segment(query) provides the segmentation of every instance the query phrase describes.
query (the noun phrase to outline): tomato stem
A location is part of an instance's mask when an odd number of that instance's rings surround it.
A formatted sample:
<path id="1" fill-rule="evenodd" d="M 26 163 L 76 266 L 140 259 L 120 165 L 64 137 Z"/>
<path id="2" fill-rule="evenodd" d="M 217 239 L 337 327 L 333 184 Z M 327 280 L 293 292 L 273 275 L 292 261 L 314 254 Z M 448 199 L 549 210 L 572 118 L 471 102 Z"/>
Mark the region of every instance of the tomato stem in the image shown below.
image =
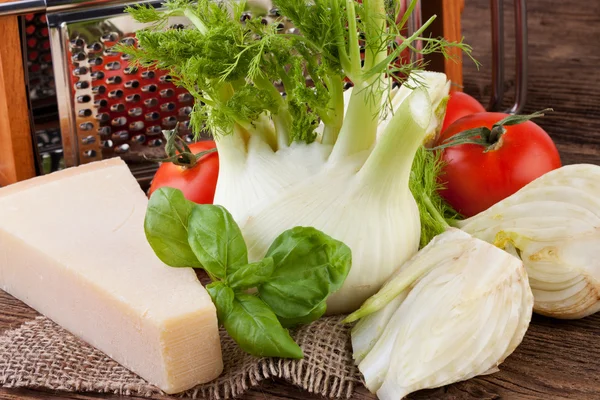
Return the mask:
<path id="1" fill-rule="evenodd" d="M 197 154 L 193 153 L 185 141 L 177 135 L 178 124 L 173 130 L 164 130 L 163 133 L 166 139 L 165 150 L 168 158 L 158 159 L 149 159 L 150 161 L 159 162 L 170 162 L 178 166 L 185 168 L 193 168 L 200 159 L 201 158 L 206 155 L 217 151 L 217 149 L 215 148 L 203 151 Z"/>
<path id="2" fill-rule="evenodd" d="M 486 148 L 484 152 L 496 149 L 496 146 L 501 137 L 506 131 L 505 126 L 517 125 L 538 117 L 544 116 L 546 112 L 554 111 L 551 107 L 528 115 L 510 115 L 494 124 L 491 129 L 484 127 L 473 128 L 461 132 L 447 139 L 441 144 L 437 146 L 429 148 L 430 151 L 437 150 L 441 150 L 446 148 L 463 144 L 473 144 L 480 145 Z"/>

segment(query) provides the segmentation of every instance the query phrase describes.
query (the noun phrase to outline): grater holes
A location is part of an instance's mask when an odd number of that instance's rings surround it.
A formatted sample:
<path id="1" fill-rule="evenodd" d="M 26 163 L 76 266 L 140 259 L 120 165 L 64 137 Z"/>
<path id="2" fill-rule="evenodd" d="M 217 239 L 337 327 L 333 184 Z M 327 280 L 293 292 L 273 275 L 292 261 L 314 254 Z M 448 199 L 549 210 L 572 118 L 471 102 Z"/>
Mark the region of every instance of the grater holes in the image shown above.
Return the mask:
<path id="1" fill-rule="evenodd" d="M 96 71 L 91 73 L 91 77 L 92 81 L 104 79 L 105 76 L 104 72 L 100 71 Z"/>
<path id="2" fill-rule="evenodd" d="M 114 51 L 112 48 L 107 48 L 103 50 L 103 55 L 109 57 L 114 57 L 119 55 L 119 53 Z"/>
<path id="3" fill-rule="evenodd" d="M 79 129 L 85 131 L 89 131 L 93 129 L 94 128 L 94 124 L 90 122 L 84 122 L 79 125 Z"/>
<path id="4" fill-rule="evenodd" d="M 164 75 L 159 78 L 160 83 L 166 84 L 167 83 L 171 83 L 173 78 L 169 75 Z"/>
<path id="5" fill-rule="evenodd" d="M 182 24 L 174 24 L 170 26 L 170 29 L 175 30 L 180 30 L 185 29 L 185 26 Z"/>
<path id="6" fill-rule="evenodd" d="M 143 144 L 146 140 L 146 137 L 142 134 L 138 134 L 133 137 L 132 140 L 133 141 L 137 143 Z"/>
<path id="7" fill-rule="evenodd" d="M 154 79 L 155 77 L 155 72 L 153 71 L 145 71 L 141 73 L 142 78 L 145 79 Z"/>
<path id="8" fill-rule="evenodd" d="M 105 69 L 113 71 L 118 70 L 122 67 L 121 66 L 120 62 L 116 61 L 112 61 L 114 62 L 110 62 L 105 65 Z"/>
<path id="9" fill-rule="evenodd" d="M 125 143 L 120 145 L 115 148 L 115 153 L 120 154 L 127 153 L 130 149 L 130 145 Z"/>
<path id="10" fill-rule="evenodd" d="M 145 126 L 143 122 L 141 121 L 137 121 L 129 124 L 129 130 L 132 131 L 139 131 L 145 128 Z"/>
<path id="11" fill-rule="evenodd" d="M 86 46 L 86 51 L 87 49 L 88 53 L 96 53 L 102 50 L 103 48 L 102 44 L 98 42 L 93 42 L 95 43 L 89 44 L 90 45 Z"/>
<path id="12" fill-rule="evenodd" d="M 145 120 L 148 121 L 154 121 L 159 119 L 160 118 L 160 114 L 158 112 L 154 111 L 154 112 L 147 113 L 145 116 Z"/>
<path id="13" fill-rule="evenodd" d="M 178 101 L 184 103 L 190 102 L 193 100 L 193 96 L 189 93 L 183 93 L 178 95 Z"/>
<path id="14" fill-rule="evenodd" d="M 90 86 L 88 81 L 79 81 L 75 83 L 75 89 L 86 89 Z"/>
<path id="15" fill-rule="evenodd" d="M 86 58 L 86 54 L 83 52 L 77 52 L 79 53 L 75 53 L 71 58 L 73 62 L 80 62 L 85 60 Z"/>
<path id="16" fill-rule="evenodd" d="M 105 137 L 111 135 L 112 131 L 111 127 L 109 126 L 103 126 L 105 127 L 101 127 L 97 129 L 98 134 L 102 137 Z"/>
<path id="17" fill-rule="evenodd" d="M 133 95 L 129 95 L 126 97 L 126 101 L 132 103 L 138 102 L 141 100 L 141 96 L 138 94 L 131 94 Z"/>
<path id="18" fill-rule="evenodd" d="M 131 75 L 137 73 L 137 68 L 130 66 L 129 66 L 125 68 L 123 72 L 127 75 Z"/>
<path id="19" fill-rule="evenodd" d="M 96 142 L 96 137 L 92 135 L 90 135 L 83 138 L 82 139 L 82 144 L 87 145 L 92 144 Z"/>
<path id="20" fill-rule="evenodd" d="M 240 20 L 240 22 L 245 22 L 250 19 L 251 19 L 251 14 L 247 12 L 245 12 L 241 15 Z"/>
<path id="21" fill-rule="evenodd" d="M 107 84 L 112 84 L 110 85 L 117 84 L 121 84 L 122 82 L 122 78 L 119 76 L 111 76 L 113 77 L 109 77 L 106 81 Z"/>
<path id="22" fill-rule="evenodd" d="M 156 135 L 162 133 L 162 129 L 161 127 L 157 125 L 154 125 L 146 128 L 146 134 L 149 135 Z"/>
<path id="23" fill-rule="evenodd" d="M 285 25 L 282 23 L 278 23 L 277 22 L 276 27 L 277 32 L 283 32 L 285 28 Z"/>
<path id="24" fill-rule="evenodd" d="M 97 156 L 97 154 L 96 150 L 91 149 L 83 152 L 84 157 L 89 158 L 93 158 Z"/>
<path id="25" fill-rule="evenodd" d="M 108 106 L 108 101 L 105 99 L 99 99 L 94 102 L 94 107 L 99 108 L 104 108 Z"/>
<path id="26" fill-rule="evenodd" d="M 125 45 L 130 46 L 134 45 L 136 41 L 135 38 L 131 37 L 126 37 L 122 39 L 121 39 L 120 43 Z"/>
<path id="27" fill-rule="evenodd" d="M 175 91 L 173 89 L 169 88 L 168 89 L 164 89 L 160 91 L 160 95 L 162 98 L 166 98 L 171 97 L 175 94 Z"/>
<path id="28" fill-rule="evenodd" d="M 113 112 L 121 112 L 125 111 L 126 108 L 124 104 L 120 103 L 115 104 L 111 105 L 110 110 Z"/>
<path id="29" fill-rule="evenodd" d="M 158 104 L 158 100 L 155 98 L 151 98 L 144 100 L 144 105 L 149 108 L 156 107 Z"/>
<path id="30" fill-rule="evenodd" d="M 175 126 L 177 122 L 177 118 L 173 116 L 168 116 L 162 119 L 162 124 L 167 127 L 171 127 Z"/>
<path id="31" fill-rule="evenodd" d="M 82 38 L 78 37 L 69 41 L 69 46 L 72 48 L 80 48 L 84 46 L 85 44 L 84 40 Z"/>
<path id="32" fill-rule="evenodd" d="M 171 102 L 167 103 L 165 103 L 160 106 L 161 111 L 166 112 L 172 111 L 175 110 L 176 106 L 175 103 Z"/>
<path id="33" fill-rule="evenodd" d="M 186 142 L 189 143 L 193 143 L 194 141 L 194 135 L 192 134 L 188 134 L 183 137 Z"/>
<path id="34" fill-rule="evenodd" d="M 100 142 L 101 147 L 104 148 L 108 149 L 113 147 L 114 145 L 113 141 L 109 139 L 110 140 L 104 140 Z"/>
<path id="35" fill-rule="evenodd" d="M 115 141 L 125 141 L 129 140 L 129 132 L 125 130 L 121 130 L 116 132 L 112 135 L 112 139 Z"/>
<path id="36" fill-rule="evenodd" d="M 92 58 L 87 62 L 92 66 L 98 66 L 102 65 L 104 61 L 102 57 L 98 57 L 94 58 Z"/>
<path id="37" fill-rule="evenodd" d="M 92 92 L 95 94 L 104 94 L 106 91 L 106 87 L 102 85 L 100 85 L 92 87 Z"/>
<path id="38" fill-rule="evenodd" d="M 80 95 L 82 96 L 77 96 L 77 102 L 80 103 L 86 103 L 90 101 L 91 100 L 91 96 L 87 95 Z"/>
<path id="39" fill-rule="evenodd" d="M 143 114 L 143 109 L 140 107 L 135 107 L 128 110 L 128 115 L 131 117 L 137 117 Z"/>
<path id="40" fill-rule="evenodd" d="M 269 16 L 273 17 L 277 17 L 281 16 L 280 10 L 278 8 L 274 7 L 269 10 Z"/>
<path id="41" fill-rule="evenodd" d="M 78 111 L 78 116 L 81 117 L 90 117 L 92 114 L 92 110 L 90 109 L 82 109 Z"/>
<path id="42" fill-rule="evenodd" d="M 122 117 L 113 118 L 110 124 L 117 127 L 126 125 L 127 121 L 126 117 L 120 116 Z"/>
<path id="43" fill-rule="evenodd" d="M 190 115 L 192 111 L 192 107 L 188 106 L 184 106 L 186 107 L 181 107 L 179 110 L 178 115 L 182 117 L 186 117 Z"/>
<path id="44" fill-rule="evenodd" d="M 186 120 L 180 123 L 180 128 L 185 130 L 189 130 L 190 126 L 190 121 L 188 120 Z"/>
<path id="45" fill-rule="evenodd" d="M 99 122 L 104 123 L 109 121 L 110 119 L 110 115 L 107 113 L 100 113 L 95 116 L 95 117 Z"/>
<path id="46" fill-rule="evenodd" d="M 157 87 L 155 84 L 150 84 L 142 87 L 142 91 L 146 93 L 152 93 L 156 92 L 158 88 Z"/>
<path id="47" fill-rule="evenodd" d="M 111 91 L 108 95 L 109 97 L 114 99 L 118 98 L 122 98 L 124 94 L 123 90 L 119 89 Z"/>
<path id="48" fill-rule="evenodd" d="M 118 33 L 114 32 L 112 32 L 102 35 L 100 40 L 103 42 L 116 42 L 119 38 L 119 37 Z"/>
<path id="49" fill-rule="evenodd" d="M 125 61 L 127 61 L 131 59 L 133 57 L 129 54 L 121 54 L 121 59 Z"/>
<path id="50" fill-rule="evenodd" d="M 139 87 L 140 85 L 139 81 L 135 80 L 133 80 L 125 82 L 125 88 L 132 89 L 132 88 L 135 89 Z"/>
<path id="51" fill-rule="evenodd" d="M 149 141 L 148 142 L 148 146 L 153 147 L 158 147 L 162 145 L 164 140 L 156 138 L 158 139 L 153 139 Z"/>
<path id="52" fill-rule="evenodd" d="M 73 70 L 73 75 L 77 76 L 84 75 L 88 73 L 88 69 L 89 68 L 81 66 L 83 67 L 78 67 Z"/>

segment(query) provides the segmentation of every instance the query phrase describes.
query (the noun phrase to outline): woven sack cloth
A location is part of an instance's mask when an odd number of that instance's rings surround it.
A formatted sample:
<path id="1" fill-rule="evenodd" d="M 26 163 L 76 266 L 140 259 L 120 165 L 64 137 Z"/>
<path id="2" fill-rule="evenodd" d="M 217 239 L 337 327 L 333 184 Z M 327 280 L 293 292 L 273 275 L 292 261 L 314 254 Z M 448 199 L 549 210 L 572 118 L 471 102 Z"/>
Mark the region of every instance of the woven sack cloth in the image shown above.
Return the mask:
<path id="1" fill-rule="evenodd" d="M 0 386 L 33 388 L 77 392 L 92 392 L 145 397 L 165 397 L 164 393 L 93 347 L 80 340 L 47 318 L 41 316 L 14 329 L 4 332 L 0 338 Z M 211 400 L 236 398 L 268 378 L 280 378 L 309 392 L 330 398 L 350 398 L 356 384 L 360 382 L 360 375 L 352 360 L 349 328 L 341 324 L 342 317 L 327 317 L 293 331 L 292 335 L 304 351 L 304 360 L 289 360 L 270 358 L 256 358 L 244 353 L 222 329 L 221 336 L 224 370 L 220 377 L 215 380 L 174 396 L 176 398 L 205 398 Z"/>

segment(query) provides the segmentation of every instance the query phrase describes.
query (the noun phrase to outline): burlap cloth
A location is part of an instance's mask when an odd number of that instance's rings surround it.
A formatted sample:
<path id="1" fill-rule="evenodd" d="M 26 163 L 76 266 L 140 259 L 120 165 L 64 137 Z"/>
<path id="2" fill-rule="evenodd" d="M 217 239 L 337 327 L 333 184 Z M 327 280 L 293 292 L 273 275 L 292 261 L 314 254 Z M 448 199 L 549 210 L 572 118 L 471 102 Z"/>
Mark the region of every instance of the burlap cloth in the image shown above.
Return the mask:
<path id="1" fill-rule="evenodd" d="M 73 336 L 45 317 L 39 317 L 15 329 L 6 332 L 0 336 L 0 386 L 37 388 L 75 392 L 92 392 L 149 397 L 166 396 L 157 388 L 149 384 L 99 351 Z M 360 382 L 360 375 L 353 363 L 348 328 L 340 323 L 341 317 L 327 317 L 299 329 L 292 334 L 305 353 L 303 360 L 259 359 L 245 354 L 225 332 L 221 331 L 221 338 L 225 372 L 218 379 L 175 396 L 184 398 L 229 399 L 239 396 L 265 379 L 278 377 L 309 392 L 332 398 L 350 398 L 355 384 Z"/>

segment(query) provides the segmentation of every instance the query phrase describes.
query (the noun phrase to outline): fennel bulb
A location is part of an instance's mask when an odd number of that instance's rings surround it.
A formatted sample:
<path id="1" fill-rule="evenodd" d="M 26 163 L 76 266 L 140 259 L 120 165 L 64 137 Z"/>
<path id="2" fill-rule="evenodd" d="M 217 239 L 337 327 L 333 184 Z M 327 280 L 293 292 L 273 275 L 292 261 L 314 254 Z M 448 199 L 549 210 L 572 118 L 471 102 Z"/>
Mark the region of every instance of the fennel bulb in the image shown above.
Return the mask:
<path id="1" fill-rule="evenodd" d="M 400 268 L 384 287 L 359 310 L 347 319 L 352 320 L 363 317 L 352 330 L 352 343 L 355 361 L 364 377 L 367 388 L 383 400 L 398 400 L 417 390 L 439 387 L 494 371 L 520 344 L 529 325 L 532 313 L 533 298 L 522 262 L 517 258 L 456 228 L 451 228 L 439 235 Z"/>
<path id="2" fill-rule="evenodd" d="M 240 227 L 248 246 L 250 260 L 263 258 L 270 244 L 281 231 L 297 226 L 312 226 L 343 242 L 351 248 L 353 260 L 352 267 L 341 289 L 327 299 L 327 313 L 348 313 L 359 307 L 365 299 L 374 294 L 396 269 L 419 249 L 420 221 L 417 205 L 409 189 L 408 183 L 414 154 L 423 141 L 432 116 L 432 105 L 425 89 L 415 89 L 400 106 L 384 133 L 371 152 L 364 152 L 337 162 L 329 161 L 320 172 L 305 180 L 288 188 L 261 207 L 251 211 L 247 220 L 242 222 Z"/>
<path id="3" fill-rule="evenodd" d="M 465 220 L 456 222 L 458 227 L 478 238 L 502 247 L 513 245 L 517 250 L 528 272 L 529 280 L 535 299 L 534 311 L 543 315 L 564 319 L 582 318 L 600 310 L 600 214 L 600 167 L 595 165 L 579 164 L 565 166 L 547 173 L 527 185 L 514 194 L 477 215 Z"/>
<path id="4" fill-rule="evenodd" d="M 219 174 L 214 202 L 225 207 L 239 224 L 248 243 L 251 260 L 262 259 L 268 246 L 283 227 L 312 226 L 349 245 L 353 255 L 353 266 L 343 288 L 328 299 L 328 313 L 351 311 L 377 290 L 395 269 L 418 249 L 420 237 L 419 208 L 408 187 L 413 159 L 420 145 L 436 128 L 449 86 L 445 74 L 418 72 L 424 65 L 419 63 L 397 64 L 396 60 L 415 40 L 422 43 L 414 50 L 428 55 L 435 52 L 448 56 L 449 48 L 459 48 L 469 55 L 470 47 L 424 34 L 435 18 L 428 19 L 408 38 L 401 34 L 409 15 L 386 15 L 400 10 L 394 3 L 381 0 L 322 0 L 272 0 L 282 19 L 289 19 L 301 34 L 279 34 L 277 24 L 263 24 L 261 16 L 245 17 L 246 2 L 201 0 L 165 0 L 161 13 L 151 6 L 141 5 L 126 8 L 133 18 L 149 26 L 136 34 L 140 46 L 117 45 L 118 50 L 131 56 L 131 64 L 167 70 L 177 84 L 187 89 L 196 98 L 190 124 L 196 133 L 207 130 L 214 135 L 219 155 Z M 190 21 L 185 29 L 166 29 L 170 17 L 183 17 Z M 344 82 L 347 77 L 353 84 L 353 91 L 344 94 Z M 393 82 L 406 83 L 400 88 L 394 88 Z M 414 191 L 423 185 L 413 183 Z M 364 58 L 360 48 L 364 43 Z"/>

